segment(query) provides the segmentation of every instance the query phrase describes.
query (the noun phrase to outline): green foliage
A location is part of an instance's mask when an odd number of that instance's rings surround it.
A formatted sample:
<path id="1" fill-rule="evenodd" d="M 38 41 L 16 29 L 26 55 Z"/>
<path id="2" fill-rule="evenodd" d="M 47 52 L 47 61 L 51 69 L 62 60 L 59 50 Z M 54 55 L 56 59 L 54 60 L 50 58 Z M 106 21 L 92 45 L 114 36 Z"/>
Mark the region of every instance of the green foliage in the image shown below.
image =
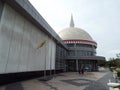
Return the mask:
<path id="1" fill-rule="evenodd" d="M 120 72 L 117 73 L 118 77 L 120 77 Z"/>
<path id="2" fill-rule="evenodd" d="M 115 55 L 117 56 L 116 57 L 120 59 L 120 53 L 119 53 Z"/>
<path id="3" fill-rule="evenodd" d="M 120 77 L 120 68 L 119 71 L 117 68 L 116 70 L 117 72 L 117 76 Z"/>
<path id="4" fill-rule="evenodd" d="M 98 66 L 102 67 L 105 66 L 106 62 L 107 61 L 101 61 L 103 62 L 98 62 Z"/>
<path id="5" fill-rule="evenodd" d="M 114 72 L 113 71 L 117 68 L 115 67 L 109 67 L 110 71 Z"/>
<path id="6" fill-rule="evenodd" d="M 118 53 L 117 55 L 116 53 L 116 58 L 110 58 L 109 61 L 99 62 L 98 61 L 98 65 L 103 67 L 107 67 L 111 70 L 110 71 L 116 70 L 116 68 L 120 68 L 120 53 Z M 118 72 L 118 76 L 120 77 L 120 71 L 116 71 Z"/>
<path id="7" fill-rule="evenodd" d="M 111 58 L 108 62 L 107 60 L 105 66 L 109 67 L 113 67 L 120 68 L 120 58 Z"/>
<path id="8" fill-rule="evenodd" d="M 113 88 L 119 88 L 120 90 L 120 86 L 118 86 L 116 87 Z"/>
<path id="9" fill-rule="evenodd" d="M 114 60 L 106 61 L 106 62 L 105 66 L 108 67 L 116 67 L 117 65 L 117 61 L 113 59 Z"/>

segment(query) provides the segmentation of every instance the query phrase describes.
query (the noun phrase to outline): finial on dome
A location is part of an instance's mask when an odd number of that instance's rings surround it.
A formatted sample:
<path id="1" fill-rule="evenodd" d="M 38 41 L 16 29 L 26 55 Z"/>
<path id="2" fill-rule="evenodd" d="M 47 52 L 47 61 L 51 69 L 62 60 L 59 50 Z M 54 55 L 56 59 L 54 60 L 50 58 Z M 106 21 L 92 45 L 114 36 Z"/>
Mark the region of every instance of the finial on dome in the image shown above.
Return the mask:
<path id="1" fill-rule="evenodd" d="M 70 26 L 70 27 L 74 27 L 74 24 L 73 15 L 71 14 Z"/>

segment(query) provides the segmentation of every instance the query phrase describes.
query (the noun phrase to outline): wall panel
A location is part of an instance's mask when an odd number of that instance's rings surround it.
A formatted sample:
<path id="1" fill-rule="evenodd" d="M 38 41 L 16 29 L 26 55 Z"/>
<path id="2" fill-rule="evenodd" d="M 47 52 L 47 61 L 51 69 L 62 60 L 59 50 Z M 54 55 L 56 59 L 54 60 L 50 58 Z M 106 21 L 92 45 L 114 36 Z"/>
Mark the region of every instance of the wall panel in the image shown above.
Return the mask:
<path id="1" fill-rule="evenodd" d="M 53 69 L 55 68 L 55 53 L 56 47 L 55 42 L 39 29 L 36 27 L 30 22 L 6 4 L 5 4 L 0 25 L 0 73 L 12 73 L 16 72 L 33 71 L 37 71 Z M 42 47 L 38 48 L 36 47 L 39 45 L 44 41 L 46 41 L 46 42 Z"/>
<path id="2" fill-rule="evenodd" d="M 12 37 L 14 24 L 15 22 L 14 23 L 15 15 L 11 14 L 15 11 L 10 8 L 9 9 L 7 5 L 6 7 L 4 7 L 1 19 L 0 28 L 0 73 L 3 73 L 4 71 L 4 74 L 7 69 L 8 59 L 9 61 L 10 50 Z"/>

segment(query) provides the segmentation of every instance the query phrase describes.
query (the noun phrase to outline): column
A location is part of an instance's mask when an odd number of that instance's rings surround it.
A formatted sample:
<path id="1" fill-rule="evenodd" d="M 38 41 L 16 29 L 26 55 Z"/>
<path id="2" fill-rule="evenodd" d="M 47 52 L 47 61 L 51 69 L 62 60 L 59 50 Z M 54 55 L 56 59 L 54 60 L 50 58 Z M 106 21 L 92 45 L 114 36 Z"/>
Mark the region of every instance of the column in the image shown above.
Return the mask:
<path id="1" fill-rule="evenodd" d="M 78 59 L 76 59 L 76 71 L 78 71 Z"/>

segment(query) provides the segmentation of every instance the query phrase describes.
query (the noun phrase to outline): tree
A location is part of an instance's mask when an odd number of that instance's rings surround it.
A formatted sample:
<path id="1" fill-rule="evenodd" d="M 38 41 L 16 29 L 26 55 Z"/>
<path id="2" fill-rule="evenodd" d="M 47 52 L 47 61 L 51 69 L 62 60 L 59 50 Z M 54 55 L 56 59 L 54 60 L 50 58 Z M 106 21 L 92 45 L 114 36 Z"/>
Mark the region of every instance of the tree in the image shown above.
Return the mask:
<path id="1" fill-rule="evenodd" d="M 112 67 L 117 67 L 115 68 L 119 67 L 120 69 L 120 53 L 118 53 L 117 55 L 116 53 L 116 58 L 110 58 L 109 61 L 107 61 L 99 63 L 99 66 Z"/>
<path id="2" fill-rule="evenodd" d="M 119 60 L 120 58 L 120 53 L 119 53 L 117 54 L 116 55 L 116 56 Z"/>
<path id="3" fill-rule="evenodd" d="M 116 61 L 116 66 L 119 67 L 120 67 L 120 53 L 118 53 L 117 55 L 116 53 L 116 58 L 117 56 Z"/>

